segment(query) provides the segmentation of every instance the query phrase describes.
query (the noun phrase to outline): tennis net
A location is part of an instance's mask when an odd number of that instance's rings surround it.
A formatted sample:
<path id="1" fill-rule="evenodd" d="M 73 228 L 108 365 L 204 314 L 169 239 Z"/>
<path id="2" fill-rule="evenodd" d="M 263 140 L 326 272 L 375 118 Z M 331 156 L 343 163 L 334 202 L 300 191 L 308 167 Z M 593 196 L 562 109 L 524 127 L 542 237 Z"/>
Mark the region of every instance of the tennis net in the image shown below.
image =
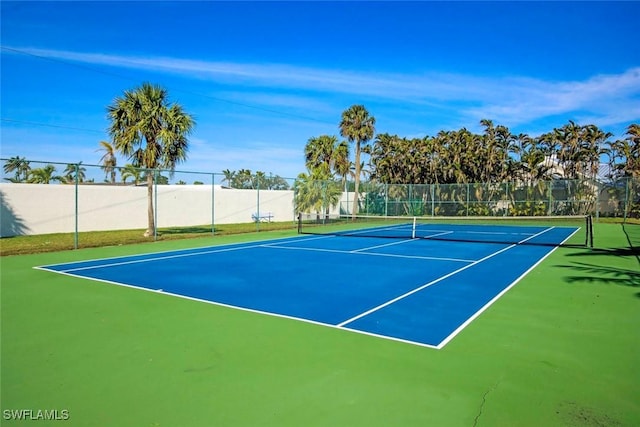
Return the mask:
<path id="1" fill-rule="evenodd" d="M 523 217 L 419 217 L 397 216 L 366 216 L 306 214 L 300 213 L 298 217 L 298 233 L 306 234 L 405 239 L 420 239 L 508 244 L 526 244 L 557 246 L 566 245 L 593 246 L 593 230 L 590 216 L 545 216 Z"/>

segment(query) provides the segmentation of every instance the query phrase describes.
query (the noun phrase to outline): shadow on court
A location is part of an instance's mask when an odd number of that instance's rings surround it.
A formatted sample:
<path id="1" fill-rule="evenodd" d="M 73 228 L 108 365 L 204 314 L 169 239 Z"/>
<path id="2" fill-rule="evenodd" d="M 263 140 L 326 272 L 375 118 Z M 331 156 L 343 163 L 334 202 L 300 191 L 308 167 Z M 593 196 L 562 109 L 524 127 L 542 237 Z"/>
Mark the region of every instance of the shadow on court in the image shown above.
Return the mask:
<path id="1" fill-rule="evenodd" d="M 640 247 L 625 247 L 623 248 L 594 248 L 587 251 L 573 253 L 566 255 L 572 257 L 581 257 L 604 256 L 629 257 L 635 257 L 640 265 Z"/>
<path id="2" fill-rule="evenodd" d="M 623 224 L 622 229 L 626 239 L 627 246 L 612 248 L 587 248 L 564 255 L 572 261 L 571 263 L 557 266 L 571 272 L 569 276 L 562 278 L 566 282 L 572 284 L 580 284 L 584 283 L 595 284 L 601 284 L 640 288 L 640 225 L 630 224 Z M 640 292 L 634 295 L 640 298 Z M 638 267 L 633 269 L 635 263 Z"/>
<path id="3" fill-rule="evenodd" d="M 577 274 L 564 278 L 565 281 L 572 284 L 586 283 L 605 284 L 633 287 L 640 287 L 640 271 L 585 263 L 580 262 L 572 265 L 560 265 L 559 267 L 571 270 Z"/>

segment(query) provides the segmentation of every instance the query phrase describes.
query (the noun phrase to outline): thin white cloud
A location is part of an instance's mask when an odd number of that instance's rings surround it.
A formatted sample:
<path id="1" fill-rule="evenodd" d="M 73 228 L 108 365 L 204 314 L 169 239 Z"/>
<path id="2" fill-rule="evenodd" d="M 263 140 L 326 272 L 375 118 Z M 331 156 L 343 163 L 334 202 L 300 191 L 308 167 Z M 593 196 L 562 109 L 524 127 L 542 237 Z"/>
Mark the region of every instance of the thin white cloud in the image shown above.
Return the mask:
<path id="1" fill-rule="evenodd" d="M 639 117 L 637 105 L 640 94 L 640 67 L 632 68 L 620 74 L 597 75 L 582 81 L 551 81 L 522 77 L 481 77 L 450 73 L 426 73 L 422 74 L 378 73 L 304 67 L 284 64 L 250 64 L 195 60 L 165 57 L 147 57 L 88 53 L 32 48 L 9 48 L 39 56 L 96 65 L 136 69 L 174 74 L 236 86 L 269 88 L 281 91 L 306 91 L 353 95 L 386 102 L 415 104 L 417 108 L 450 108 L 450 103 L 456 104 L 462 119 L 475 122 L 484 117 L 513 126 L 556 115 L 581 115 L 595 118 L 597 124 L 602 125 L 617 121 L 624 122 L 637 121 Z M 266 105 L 275 105 L 279 102 L 302 109 L 312 103 L 310 94 L 297 97 L 269 94 L 263 92 L 246 96 Z"/>
<path id="2" fill-rule="evenodd" d="M 598 75 L 584 81 L 560 82 L 550 82 L 532 79 L 517 79 L 507 80 L 500 95 L 486 100 L 481 106 L 467 109 L 466 114 L 476 119 L 489 117 L 501 122 L 507 122 L 513 125 L 520 124 L 546 117 L 557 115 L 577 115 L 590 117 L 601 126 L 634 121 L 640 118 L 638 106 L 640 102 L 640 67 L 630 69 L 621 74 L 613 75 Z"/>

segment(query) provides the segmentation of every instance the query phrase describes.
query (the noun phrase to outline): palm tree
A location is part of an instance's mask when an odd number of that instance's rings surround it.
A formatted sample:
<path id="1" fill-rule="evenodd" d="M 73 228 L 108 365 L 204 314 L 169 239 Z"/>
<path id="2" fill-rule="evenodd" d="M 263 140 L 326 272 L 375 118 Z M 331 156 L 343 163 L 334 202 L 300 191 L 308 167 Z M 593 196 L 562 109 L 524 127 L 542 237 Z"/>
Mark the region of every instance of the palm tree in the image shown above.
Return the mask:
<path id="1" fill-rule="evenodd" d="M 228 169 L 222 171 L 224 178 L 222 182 L 226 181 L 228 186 L 231 187 L 236 175 L 236 172 Z"/>
<path id="2" fill-rule="evenodd" d="M 147 181 L 148 179 L 148 174 L 153 175 L 153 177 L 152 178 L 157 185 L 169 185 L 169 179 L 168 177 L 161 174 L 157 171 L 146 169 L 143 173 L 141 179 L 143 181 Z"/>
<path id="3" fill-rule="evenodd" d="M 614 174 L 614 177 L 632 177 L 636 178 L 640 177 L 640 125 L 636 124 L 632 124 L 627 127 L 627 138 L 621 140 L 617 140 L 613 142 L 607 142 L 608 146 L 606 152 L 609 156 L 610 160 L 610 167 Z"/>
<path id="4" fill-rule="evenodd" d="M 125 91 L 123 97 L 118 97 L 107 107 L 108 117 L 111 122 L 109 133 L 117 150 L 128 158 L 132 159 L 134 166 L 150 169 L 162 168 L 173 171 L 177 163 L 186 160 L 188 147 L 187 137 L 191 132 L 195 124 L 194 120 L 179 104 L 169 103 L 168 94 L 166 90 L 159 86 L 144 82 L 140 87 Z M 147 177 L 148 211 L 148 228 L 145 232 L 145 236 L 155 235 L 155 226 L 153 204 L 153 194 L 154 174 L 148 172 Z"/>
<path id="5" fill-rule="evenodd" d="M 268 182 L 269 182 L 268 187 L 271 190 L 287 190 L 289 189 L 289 185 L 287 181 L 283 178 L 278 175 L 272 176 L 270 175 Z"/>
<path id="6" fill-rule="evenodd" d="M 341 178 L 342 188 L 346 188 L 347 177 L 348 177 L 351 166 L 351 163 L 349 157 L 349 147 L 347 141 L 341 141 L 335 149 L 334 156 L 334 169 L 336 174 Z"/>
<path id="7" fill-rule="evenodd" d="M 305 156 L 305 163 L 308 170 L 312 172 L 317 179 L 322 179 L 327 180 L 332 178 L 336 157 L 335 153 L 337 149 L 337 137 L 326 135 L 320 135 L 322 136 L 310 138 L 305 146 L 304 152 Z"/>
<path id="8" fill-rule="evenodd" d="M 30 162 L 23 157 L 16 156 L 7 160 L 3 168 L 5 173 L 15 172 L 15 176 L 12 178 L 4 178 L 11 182 L 18 183 L 27 181 L 31 169 L 30 166 Z"/>
<path id="9" fill-rule="evenodd" d="M 245 169 L 241 169 L 236 173 L 232 187 L 240 189 L 254 189 L 254 182 L 251 170 Z"/>
<path id="10" fill-rule="evenodd" d="M 73 163 L 68 164 L 64 172 L 63 181 L 66 183 L 76 183 L 76 175 L 77 177 L 77 182 L 81 183 L 85 181 L 86 175 L 86 168 L 81 166 L 82 162 L 78 162 L 77 164 Z"/>
<path id="11" fill-rule="evenodd" d="M 553 132 L 543 134 L 536 139 L 541 148 L 545 154 L 545 167 L 546 165 L 551 171 L 558 159 L 559 145 L 559 141 L 555 137 L 555 133 Z"/>
<path id="12" fill-rule="evenodd" d="M 628 154 L 626 157 L 626 167 L 627 173 L 635 178 L 640 178 L 640 124 L 630 124 L 627 129 L 627 133 L 628 137 L 626 139 L 629 147 Z"/>
<path id="13" fill-rule="evenodd" d="M 128 178 L 133 178 L 134 184 L 136 186 L 140 183 L 143 174 L 143 170 L 134 166 L 131 164 L 126 164 L 121 170 L 121 174 L 122 182 L 125 184 Z"/>
<path id="14" fill-rule="evenodd" d="M 96 151 L 103 151 L 104 153 L 100 159 L 102 169 L 105 171 L 105 180 L 110 174 L 110 183 L 115 184 L 116 179 L 116 175 L 117 159 L 115 155 L 115 147 L 110 143 L 106 141 L 99 141 L 101 148 Z"/>
<path id="15" fill-rule="evenodd" d="M 328 214 L 330 206 L 334 207 L 339 203 L 342 192 L 339 183 L 332 181 L 325 181 L 316 179 L 312 174 L 300 173 L 297 178 L 294 184 L 294 200 L 295 208 L 297 213 L 310 213 L 314 211 L 319 214 L 324 210 Z"/>
<path id="16" fill-rule="evenodd" d="M 355 183 L 353 216 L 357 215 L 359 195 L 359 186 L 361 170 L 361 162 L 360 158 L 362 146 L 374 137 L 375 129 L 375 118 L 371 116 L 363 105 L 353 105 L 342 113 L 342 118 L 339 126 L 341 135 L 346 138 L 351 143 L 355 143 Z"/>
<path id="17" fill-rule="evenodd" d="M 27 182 L 31 183 L 44 184 L 48 184 L 53 181 L 57 181 L 59 182 L 63 181 L 63 176 L 55 175 L 56 169 L 54 165 L 48 164 L 41 168 L 32 169 L 29 175 Z"/>
<path id="18" fill-rule="evenodd" d="M 268 180 L 265 172 L 261 171 L 256 171 L 254 178 L 255 183 L 255 187 L 259 189 L 267 189 L 268 187 Z"/>

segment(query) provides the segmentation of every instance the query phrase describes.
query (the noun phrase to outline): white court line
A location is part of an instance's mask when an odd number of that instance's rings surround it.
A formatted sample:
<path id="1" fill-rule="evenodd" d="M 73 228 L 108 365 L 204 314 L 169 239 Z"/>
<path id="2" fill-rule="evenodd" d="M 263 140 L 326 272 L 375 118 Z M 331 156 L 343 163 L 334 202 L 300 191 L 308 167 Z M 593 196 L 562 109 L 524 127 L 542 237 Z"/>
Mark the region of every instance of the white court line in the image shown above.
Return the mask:
<path id="1" fill-rule="evenodd" d="M 479 231 L 457 230 L 453 230 L 449 231 L 446 231 L 439 234 L 448 234 L 452 233 L 461 234 L 470 234 L 493 235 L 497 235 L 504 236 L 502 235 L 525 236 L 532 236 L 534 233 L 516 232 L 509 232 Z M 424 229 L 416 228 L 416 232 L 426 233 L 427 232 L 439 232 L 443 230 L 436 230 Z M 427 238 L 438 236 L 436 235 L 430 236 L 419 236 L 422 238 Z"/>
<path id="2" fill-rule="evenodd" d="M 559 245 L 551 250 L 540 259 L 498 294 L 477 311 L 448 336 L 436 346 L 437 349 L 441 349 L 463 330 L 468 325 L 485 311 L 494 303 L 514 286 L 555 251 L 558 249 Z M 564 244 L 568 240 L 576 233 L 577 233 L 579 229 L 577 229 L 561 242 L 560 245 Z"/>
<path id="3" fill-rule="evenodd" d="M 525 236 L 532 236 L 533 234 L 534 233 L 516 232 L 498 232 L 476 231 L 461 231 L 461 233 L 473 234 L 494 235 L 504 235 Z"/>
<path id="4" fill-rule="evenodd" d="M 416 240 L 414 239 L 407 239 L 405 240 L 395 241 L 395 242 L 378 245 L 349 251 L 349 253 L 355 253 L 372 249 L 390 246 L 400 244 L 402 244 Z"/>
<path id="5" fill-rule="evenodd" d="M 319 248 L 293 247 L 289 246 L 280 246 L 273 244 L 275 245 L 262 245 L 266 248 L 295 250 L 308 251 L 324 252 L 348 254 L 357 255 L 376 256 L 400 258 L 429 260 L 448 261 L 470 263 L 475 262 L 475 260 L 461 259 L 456 258 L 436 257 L 417 256 L 407 255 L 388 254 L 382 253 L 349 251 L 329 249 Z"/>
<path id="6" fill-rule="evenodd" d="M 423 347 L 435 349 L 441 349 L 472 321 L 509 289 L 512 287 L 528 273 L 558 248 L 556 247 L 542 258 L 526 272 L 517 279 L 506 289 L 484 306 L 462 325 L 459 327 L 444 340 L 437 345 L 428 344 L 359 330 L 343 326 L 344 322 L 338 325 L 326 323 L 298 317 L 275 313 L 228 304 L 169 292 L 165 292 L 160 289 L 152 289 L 129 284 L 70 273 L 63 271 L 46 269 L 45 266 L 32 268 L 77 278 L 99 282 L 136 289 L 149 292 L 158 293 L 180 298 L 253 313 L 267 315 L 274 317 L 301 321 L 307 323 L 360 334 Z M 296 249 L 279 246 L 275 246 L 263 245 L 269 247 L 280 249 Z M 560 244 L 562 244 L 575 234 L 578 230 L 575 231 Z M 557 227 L 552 227 L 537 234 L 539 235 Z M 513 245 L 498 252 L 510 249 Z M 265 241 L 273 241 L 281 239 L 273 239 Z M 522 243 L 530 239 L 526 239 L 518 243 Z M 246 244 L 246 243 L 238 243 L 233 245 Z M 299 248 L 302 249 L 309 250 L 309 248 Z M 113 257 L 112 259 L 125 257 Z M 174 251 L 163 251 L 166 252 L 176 252 Z M 51 264 L 53 265 L 61 265 L 63 264 Z"/>
<path id="7" fill-rule="evenodd" d="M 41 266 L 36 266 L 32 268 L 37 269 L 50 271 L 49 267 L 71 264 L 76 264 L 110 260 L 119 259 L 124 259 L 154 255 L 172 253 L 180 253 L 188 251 L 193 251 L 210 248 L 230 247 L 231 246 L 235 247 L 243 245 L 269 242 L 288 243 L 284 241 L 289 239 L 297 242 L 305 240 L 314 240 L 320 238 L 334 237 L 332 236 L 322 236 L 314 238 L 310 238 L 298 235 L 299 236 L 292 236 L 261 240 L 246 242 L 239 242 L 223 244 L 219 244 L 204 246 L 200 248 L 170 249 L 164 251 L 140 253 L 140 254 L 123 255 L 111 257 L 87 259 L 88 260 L 75 261 L 59 263 L 49 264 Z"/>
<path id="8" fill-rule="evenodd" d="M 260 247 L 265 247 L 264 242 L 258 242 L 254 244 L 248 244 L 244 242 L 245 246 L 239 246 L 228 247 L 225 245 L 218 249 L 214 249 L 202 251 L 186 253 L 179 253 L 172 255 L 170 255 L 132 260 L 81 267 L 68 269 L 59 271 L 67 272 L 87 270 L 95 269 L 105 267 L 109 267 L 147 262 L 185 257 L 202 255 L 255 248 Z M 314 240 L 323 238 L 334 237 L 332 236 L 321 236 L 323 237 L 309 238 L 303 240 Z M 44 267 L 34 267 L 34 268 L 48 270 L 45 265 Z M 139 256 L 138 254 L 123 258 L 130 258 Z M 279 244 L 285 244 L 289 242 L 279 242 Z M 82 261 L 79 263 L 90 262 L 88 261 Z M 118 257 L 119 260 L 124 257 Z M 164 253 L 172 253 L 170 251 Z M 216 248 L 215 246 L 211 248 Z"/>
<path id="9" fill-rule="evenodd" d="M 418 236 L 419 238 L 424 239 L 429 239 L 443 235 L 452 234 L 456 232 L 454 231 L 443 231 L 436 234 L 425 236 Z M 435 230 L 430 231 L 433 232 L 437 230 Z"/>
<path id="10" fill-rule="evenodd" d="M 509 246 L 493 253 L 479 260 L 473 262 L 441 277 L 425 284 L 406 293 L 388 301 L 342 322 L 336 326 L 340 327 L 344 326 L 379 310 L 422 290 L 439 282 L 463 271 L 497 255 L 513 248 L 524 242 L 553 229 L 555 227 L 550 227 L 517 243 Z"/>
<path id="11" fill-rule="evenodd" d="M 193 256 L 216 253 L 240 250 L 249 249 L 264 246 L 259 244 L 258 244 L 256 245 L 211 250 L 194 253 L 180 254 L 134 260 L 111 263 L 82 267 L 74 268 L 66 270 L 61 270 L 64 272 L 69 272 L 87 270 L 106 267 L 110 267 L 124 265 L 171 259 Z"/>
<path id="12" fill-rule="evenodd" d="M 162 289 L 153 289 L 141 286 L 126 284 L 126 283 L 80 275 L 56 270 L 45 270 L 47 271 L 71 277 L 89 280 L 102 283 L 130 288 L 151 293 L 162 294 L 187 300 L 199 302 L 221 307 L 243 311 L 256 314 L 298 321 L 319 326 L 327 327 L 338 330 L 356 333 L 408 344 L 435 349 L 439 349 L 435 345 L 420 342 L 407 340 L 354 329 L 339 327 L 334 324 L 323 322 L 305 318 L 244 307 L 190 296 L 163 291 Z M 39 267 L 33 267 L 37 269 L 42 269 Z"/>

